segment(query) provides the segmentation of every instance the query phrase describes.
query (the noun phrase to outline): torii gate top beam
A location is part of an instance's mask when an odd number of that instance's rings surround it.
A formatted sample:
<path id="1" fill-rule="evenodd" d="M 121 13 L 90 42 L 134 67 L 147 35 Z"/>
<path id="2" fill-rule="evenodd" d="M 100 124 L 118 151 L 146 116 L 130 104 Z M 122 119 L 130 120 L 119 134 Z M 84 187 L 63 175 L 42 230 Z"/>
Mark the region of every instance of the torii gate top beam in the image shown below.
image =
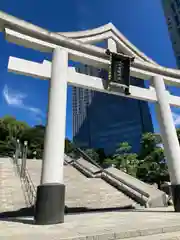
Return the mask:
<path id="1" fill-rule="evenodd" d="M 78 51 L 87 54 L 107 60 L 108 57 L 105 52 L 105 49 L 82 42 L 82 41 L 71 38 L 66 37 L 61 34 L 48 31 L 40 27 L 34 25 L 25 21 L 12 16 L 1 11 L 0 12 L 0 31 L 4 31 L 6 28 L 11 29 L 15 31 L 20 34 L 22 34 L 27 37 L 31 37 L 35 39 L 43 41 L 54 45 L 55 46 L 63 47 Z M 139 51 L 138 53 L 136 48 L 134 51 L 138 54 L 138 56 L 142 58 L 142 60 L 135 59 L 135 60 L 132 66 L 141 70 L 146 70 L 153 73 L 165 76 L 165 77 L 174 78 L 176 85 L 178 79 L 180 83 L 180 71 L 178 70 L 168 68 L 160 66 L 144 55 Z M 37 45 L 37 49 L 43 52 L 43 49 Z M 114 31 L 116 31 L 116 36 L 118 30 L 113 26 Z M 112 23 L 107 27 L 112 27 Z M 104 26 L 106 31 L 107 26 Z M 131 49 L 134 47 L 131 45 Z M 101 32 L 103 27 L 101 27 Z M 94 32 L 97 33 L 97 30 Z M 125 41 L 125 36 L 124 40 L 121 41 Z M 53 52 L 53 46 L 52 49 Z M 172 82 L 173 84 L 173 79 Z"/>
<path id="2" fill-rule="evenodd" d="M 66 37 L 57 33 L 51 32 L 47 30 L 27 22 L 23 20 L 17 18 L 1 11 L 0 12 L 0 31 L 4 31 L 6 27 L 14 30 L 20 33 L 37 38 L 38 39 L 45 40 L 45 41 L 59 45 L 63 47 L 70 48 L 76 50 L 82 51 L 83 52 L 101 57 L 105 57 L 106 55 L 104 50 L 98 47 L 90 45 L 84 44 L 83 44 L 79 41 L 72 39 Z"/>

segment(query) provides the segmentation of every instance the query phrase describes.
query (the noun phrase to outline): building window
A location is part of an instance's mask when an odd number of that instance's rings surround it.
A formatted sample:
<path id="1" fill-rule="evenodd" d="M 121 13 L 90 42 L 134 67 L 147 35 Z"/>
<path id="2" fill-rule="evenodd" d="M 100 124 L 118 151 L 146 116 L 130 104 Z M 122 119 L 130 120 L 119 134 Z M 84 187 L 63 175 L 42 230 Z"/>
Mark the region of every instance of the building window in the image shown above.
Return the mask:
<path id="1" fill-rule="evenodd" d="M 171 22 L 169 20 L 168 25 L 169 26 L 171 26 Z"/>
<path id="2" fill-rule="evenodd" d="M 174 3 L 171 3 L 171 8 L 174 14 L 175 12 L 176 14 L 176 9 Z"/>
<path id="3" fill-rule="evenodd" d="M 180 56 L 179 57 L 178 55 L 177 60 L 180 65 Z"/>
<path id="4" fill-rule="evenodd" d="M 179 25 L 180 23 L 179 19 L 177 15 L 175 15 L 174 18 L 177 25 Z"/>
<path id="5" fill-rule="evenodd" d="M 180 0 L 175 0 L 177 6 L 180 7 Z"/>

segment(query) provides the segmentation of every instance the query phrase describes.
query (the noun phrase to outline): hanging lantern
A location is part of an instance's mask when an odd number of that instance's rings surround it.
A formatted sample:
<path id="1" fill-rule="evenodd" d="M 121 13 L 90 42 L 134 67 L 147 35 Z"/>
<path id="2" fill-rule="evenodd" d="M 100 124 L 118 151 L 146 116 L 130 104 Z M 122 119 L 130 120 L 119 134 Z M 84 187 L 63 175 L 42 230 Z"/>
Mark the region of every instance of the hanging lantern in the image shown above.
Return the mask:
<path id="1" fill-rule="evenodd" d="M 110 86 L 123 87 L 124 91 L 125 94 L 128 95 L 130 94 L 129 90 L 130 82 L 130 66 L 132 61 L 134 61 L 134 58 L 118 53 L 110 52 L 108 49 L 106 52 L 110 57 L 110 62 L 108 78 L 108 87 Z"/>

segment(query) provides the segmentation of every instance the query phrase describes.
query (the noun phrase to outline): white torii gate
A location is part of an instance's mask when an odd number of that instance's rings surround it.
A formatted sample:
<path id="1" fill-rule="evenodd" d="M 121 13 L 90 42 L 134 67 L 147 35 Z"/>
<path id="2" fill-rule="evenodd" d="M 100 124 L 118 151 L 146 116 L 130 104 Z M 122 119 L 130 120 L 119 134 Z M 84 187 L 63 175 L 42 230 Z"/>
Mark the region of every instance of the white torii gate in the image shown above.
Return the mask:
<path id="1" fill-rule="evenodd" d="M 146 56 L 141 52 L 132 44 L 110 23 L 101 27 L 87 31 L 63 33 L 53 33 L 0 11 L 0 31 L 4 32 L 7 41 L 29 48 L 44 52 L 52 52 L 53 56 L 52 63 L 44 60 L 42 64 L 12 57 L 9 58 L 8 71 L 37 78 L 50 80 L 48 114 L 45 138 L 45 144 L 42 171 L 41 182 L 37 190 L 37 196 L 35 210 L 35 220 L 37 224 L 50 224 L 64 222 L 64 210 L 65 188 L 63 181 L 64 141 L 65 135 L 67 83 L 77 86 L 126 97 L 153 102 L 155 103 L 156 107 L 157 116 L 159 123 L 166 156 L 168 161 L 168 166 L 173 194 L 175 211 L 180 212 L 180 149 L 175 127 L 173 121 L 170 105 L 180 107 L 180 97 L 171 94 L 165 89 L 165 84 L 180 87 L 180 71 L 163 67 L 159 65 Z M 150 80 L 151 86 L 147 89 L 134 86 L 130 86 L 131 95 L 126 96 L 119 87 L 114 87 L 109 90 L 105 89 L 104 80 L 100 78 L 77 73 L 73 67 L 68 67 L 68 61 L 69 59 L 100 68 L 108 69 L 110 62 L 104 49 L 91 44 L 107 39 L 109 51 L 122 53 L 135 58 L 130 69 L 131 76 L 146 80 Z"/>

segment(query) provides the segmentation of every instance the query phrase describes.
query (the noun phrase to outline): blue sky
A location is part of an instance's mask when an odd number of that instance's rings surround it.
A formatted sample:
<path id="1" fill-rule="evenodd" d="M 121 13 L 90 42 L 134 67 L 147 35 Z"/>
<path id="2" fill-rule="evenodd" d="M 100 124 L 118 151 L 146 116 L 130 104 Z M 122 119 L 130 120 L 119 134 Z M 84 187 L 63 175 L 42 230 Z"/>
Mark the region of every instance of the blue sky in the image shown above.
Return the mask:
<path id="1" fill-rule="evenodd" d="M 29 1 L 19 0 L 0 0 L 0 10 L 1 10 L 32 23 L 53 31 L 74 31 L 94 28 L 107 23 L 111 22 L 134 44 L 147 55 L 160 64 L 169 67 L 176 67 L 172 49 L 162 9 L 160 0 L 93 0 L 68 0 L 64 1 L 56 0 L 47 0 L 41 1 L 33 0 Z M 38 124 L 46 122 L 46 116 L 48 96 L 48 81 L 44 81 L 23 76 L 15 75 L 7 72 L 7 68 L 8 58 L 10 55 L 40 62 L 45 59 L 50 59 L 51 55 L 38 52 L 11 44 L 8 44 L 4 39 L 2 34 L 0 34 L 0 107 L 0 117 L 6 114 L 16 116 L 17 119 L 25 121 L 32 125 Z M 68 95 L 66 129 L 66 135 L 71 138 L 72 134 L 71 97 L 71 88 L 68 88 Z M 177 126 L 180 124 L 180 110 L 172 108 L 174 120 Z M 155 130 L 158 131 L 158 126 L 155 115 L 153 104 L 150 104 L 151 113 Z M 180 90 L 171 87 L 171 92 L 180 96 Z"/>

